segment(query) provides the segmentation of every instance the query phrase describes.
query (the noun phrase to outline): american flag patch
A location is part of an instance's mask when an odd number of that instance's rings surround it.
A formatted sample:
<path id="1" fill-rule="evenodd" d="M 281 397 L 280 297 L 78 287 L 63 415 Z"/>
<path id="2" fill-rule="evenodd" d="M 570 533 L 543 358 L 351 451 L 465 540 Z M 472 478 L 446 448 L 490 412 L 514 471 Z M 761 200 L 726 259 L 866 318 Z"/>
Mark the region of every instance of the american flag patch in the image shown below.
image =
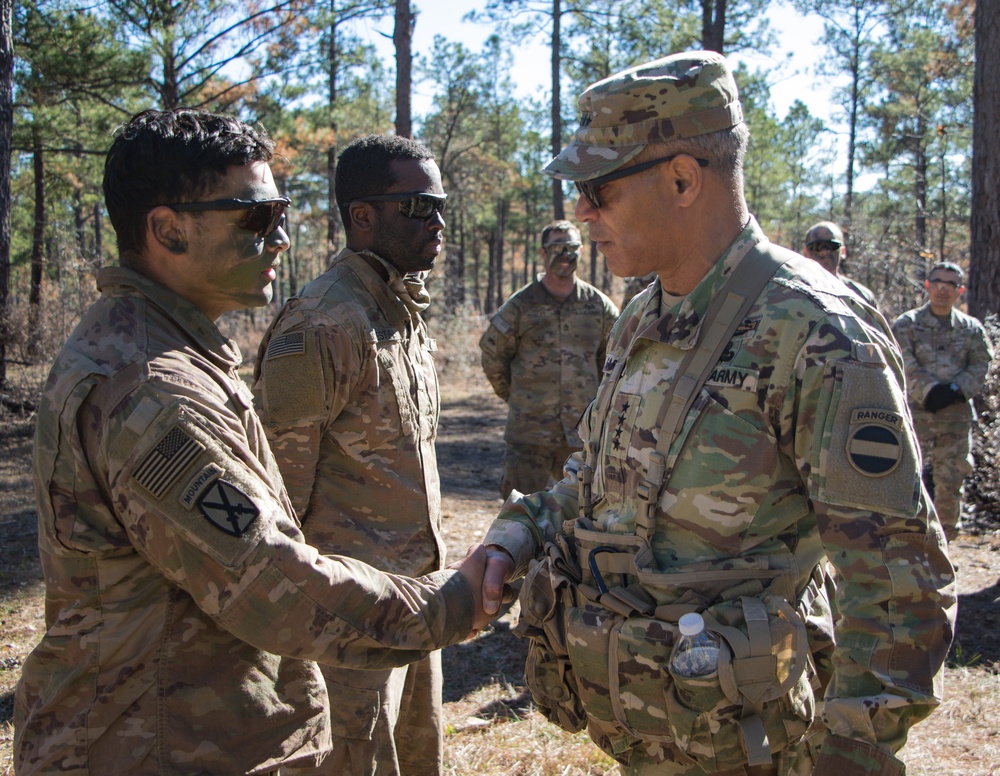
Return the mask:
<path id="1" fill-rule="evenodd" d="M 266 359 L 278 358 L 283 356 L 304 354 L 305 348 L 305 336 L 304 332 L 295 332 L 272 339 L 269 344 L 265 356 Z"/>
<path id="2" fill-rule="evenodd" d="M 180 427 L 176 426 L 171 429 L 138 466 L 133 474 L 133 479 L 152 494 L 156 499 L 161 497 L 205 447 Z"/>

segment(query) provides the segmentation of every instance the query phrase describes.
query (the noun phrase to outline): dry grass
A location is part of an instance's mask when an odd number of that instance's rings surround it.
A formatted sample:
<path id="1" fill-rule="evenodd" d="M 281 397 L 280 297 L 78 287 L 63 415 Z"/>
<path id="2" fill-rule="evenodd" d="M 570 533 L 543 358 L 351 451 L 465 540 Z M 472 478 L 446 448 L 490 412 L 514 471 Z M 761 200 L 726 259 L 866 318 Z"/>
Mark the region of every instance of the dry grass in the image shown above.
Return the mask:
<path id="1" fill-rule="evenodd" d="M 445 650 L 445 773 L 451 776 L 602 776 L 618 772 L 612 761 L 580 734 L 571 735 L 546 722 L 533 708 L 522 679 L 524 642 L 511 634 L 517 606 L 473 641 Z M 959 583 L 964 617 L 960 615 L 958 641 L 945 674 L 946 700 L 931 718 L 915 728 L 902 754 L 912 776 L 1000 776 L 1000 537 L 995 528 L 976 535 L 963 536 L 953 549 L 953 558 L 960 564 Z M 454 319 L 433 321 L 432 327 L 438 339 L 443 411 L 438 451 L 442 480 L 445 538 L 452 558 L 480 538 L 501 503 L 495 489 L 502 452 L 503 404 L 492 394 L 479 368 L 476 344 L 485 324 L 482 317 L 468 312 Z M 34 502 L 30 482 L 30 440 L 33 418 L 8 414 L 0 427 L 0 574 L 0 776 L 11 775 L 11 701 L 21 662 L 40 636 L 43 621 L 41 580 L 35 552 Z M 226 322 L 228 334 L 236 339 L 250 362 L 267 315 L 238 317 Z M 20 395 L 35 396 L 45 369 L 25 370 Z"/>

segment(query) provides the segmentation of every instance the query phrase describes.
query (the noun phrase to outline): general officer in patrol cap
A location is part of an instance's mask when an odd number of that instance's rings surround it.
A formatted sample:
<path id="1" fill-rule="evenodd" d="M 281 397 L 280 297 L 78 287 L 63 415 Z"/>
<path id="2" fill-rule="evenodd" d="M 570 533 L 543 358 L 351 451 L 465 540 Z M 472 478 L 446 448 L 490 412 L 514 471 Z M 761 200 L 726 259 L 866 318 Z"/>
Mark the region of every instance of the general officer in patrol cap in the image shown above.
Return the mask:
<path id="1" fill-rule="evenodd" d="M 902 359 L 885 321 L 815 263 L 770 243 L 745 205 L 742 166 L 749 135 L 729 63 L 718 53 L 697 51 L 669 56 L 622 72 L 590 86 L 580 98 L 581 127 L 546 172 L 575 183 L 580 195 L 575 211 L 617 276 L 658 275 L 625 311 L 612 330 L 602 383 L 579 427 L 586 451 L 567 460 L 565 478 L 548 491 L 509 499 L 483 541 L 489 550 L 483 597 L 489 611 L 497 608 L 503 584 L 524 574 L 519 631 L 531 639 L 525 677 L 541 710 L 569 729 L 586 728 L 594 741 L 618 761 L 624 774 L 687 776 L 716 773 L 845 776 L 904 773 L 897 756 L 910 726 L 930 714 L 942 698 L 941 672 L 953 633 L 956 591 L 943 533 L 920 482 L 917 447 L 905 401 Z M 713 644 L 696 670 L 679 633 L 680 616 L 691 615 Z"/>
<path id="2" fill-rule="evenodd" d="M 403 664 L 459 640 L 486 623 L 479 610 L 483 557 L 469 556 L 460 566 L 416 579 L 387 575 L 353 559 L 322 556 L 305 542 L 239 368 L 242 354 L 214 323 L 226 311 L 268 303 L 281 253 L 289 247 L 283 219 L 290 201 L 279 192 L 269 165 L 274 143 L 262 132 L 232 118 L 193 110 L 142 112 L 120 129 L 107 156 L 103 191 L 117 236 L 122 266 L 99 271 L 100 299 L 88 310 L 55 360 L 38 413 L 34 459 L 41 561 L 46 585 L 46 633 L 26 660 L 15 698 L 15 767 L 18 774 L 265 774 L 284 766 L 318 764 L 331 749 L 331 723 L 326 688 L 315 661 L 371 669 Z"/>

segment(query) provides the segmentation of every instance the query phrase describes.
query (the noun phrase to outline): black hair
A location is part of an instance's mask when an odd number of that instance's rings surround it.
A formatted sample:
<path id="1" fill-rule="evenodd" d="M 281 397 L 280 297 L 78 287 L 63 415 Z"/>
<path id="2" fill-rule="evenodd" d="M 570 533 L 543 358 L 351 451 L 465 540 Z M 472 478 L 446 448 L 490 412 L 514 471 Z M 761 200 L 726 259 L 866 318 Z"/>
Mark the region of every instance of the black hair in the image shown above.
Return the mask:
<path id="1" fill-rule="evenodd" d="M 145 215 L 157 205 L 193 201 L 213 190 L 226 175 L 228 167 L 270 161 L 273 156 L 274 143 L 262 128 L 256 129 L 232 117 L 191 109 L 179 109 L 171 111 L 146 110 L 137 114 L 117 130 L 105 162 L 103 189 L 109 216 L 116 233 L 119 252 L 123 265 L 135 264 L 145 248 Z"/>
<path id="2" fill-rule="evenodd" d="M 335 196 L 345 230 L 350 231 L 349 204 L 355 200 L 384 193 L 395 181 L 391 168 L 393 161 L 421 161 L 434 159 L 432 152 L 424 145 L 411 139 L 395 135 L 371 134 L 352 141 L 339 155 L 335 175 Z"/>
<path id="3" fill-rule="evenodd" d="M 935 270 L 943 270 L 955 272 L 959 275 L 960 281 L 964 282 L 965 278 L 965 272 L 960 266 L 952 262 L 942 261 L 934 264 L 928 274 L 928 279 Z"/>

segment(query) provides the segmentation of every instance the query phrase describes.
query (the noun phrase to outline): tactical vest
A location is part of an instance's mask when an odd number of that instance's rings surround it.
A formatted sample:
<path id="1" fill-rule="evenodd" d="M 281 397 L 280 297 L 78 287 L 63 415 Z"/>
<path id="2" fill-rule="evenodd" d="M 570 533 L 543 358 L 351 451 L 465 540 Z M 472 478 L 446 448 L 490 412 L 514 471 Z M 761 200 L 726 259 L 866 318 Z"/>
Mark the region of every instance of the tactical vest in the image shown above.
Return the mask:
<path id="1" fill-rule="evenodd" d="M 675 574 L 659 571 L 650 546 L 657 504 L 676 461 L 669 447 L 732 334 L 773 274 L 793 254 L 752 248 L 710 304 L 696 344 L 682 361 L 658 416 L 658 443 L 637 494 L 640 502 L 634 534 L 608 533 L 591 520 L 593 474 L 601 423 L 593 423 L 579 477 L 579 518 L 568 522 L 527 574 L 520 596 L 521 616 L 516 631 L 530 640 L 525 679 L 542 714 L 573 733 L 586 727 L 594 743 L 626 766 L 639 743 L 672 743 L 708 773 L 752 765 L 771 765 L 774 754 L 802 742 L 816 721 L 816 698 L 825 683 L 811 654 L 831 647 L 833 627 L 825 571 L 817 566 L 803 590 L 796 590 L 796 564 L 788 557 L 746 556 L 707 561 Z M 718 671 L 695 678 L 671 675 L 670 665 L 681 615 L 698 611 L 721 642 Z M 627 361 L 621 358 L 599 396 L 594 416 L 603 419 Z"/>

